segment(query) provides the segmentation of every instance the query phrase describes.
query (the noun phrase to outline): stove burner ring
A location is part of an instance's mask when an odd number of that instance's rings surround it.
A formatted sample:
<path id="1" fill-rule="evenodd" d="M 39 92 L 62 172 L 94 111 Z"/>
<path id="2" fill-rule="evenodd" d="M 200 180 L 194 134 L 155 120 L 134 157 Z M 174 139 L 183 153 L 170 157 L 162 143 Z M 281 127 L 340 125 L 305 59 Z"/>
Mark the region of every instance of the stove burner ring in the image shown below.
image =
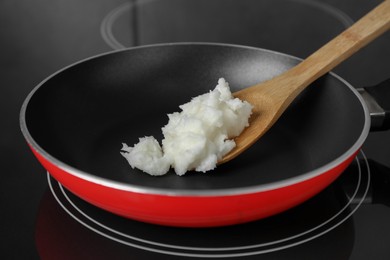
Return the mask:
<path id="1" fill-rule="evenodd" d="M 101 24 L 100 29 L 101 35 L 103 39 L 112 49 L 117 50 L 126 48 L 126 46 L 125 46 L 116 39 L 113 33 L 113 26 L 118 18 L 123 15 L 127 13 L 132 8 L 134 4 L 129 2 L 126 2 L 126 3 L 119 6 L 110 11 L 103 20 Z"/>
<path id="2" fill-rule="evenodd" d="M 138 4 L 134 1 L 130 1 L 120 5 L 109 12 L 104 18 L 101 23 L 100 28 L 101 36 L 108 46 L 115 50 L 125 49 L 125 48 L 129 47 L 119 41 L 115 36 L 113 32 L 113 27 L 119 18 L 123 15 L 127 14 Z M 337 20 L 346 28 L 350 27 L 354 23 L 353 19 L 341 10 L 333 6 L 326 3 L 309 0 L 283 0 L 289 2 L 294 2 L 300 4 L 306 5 L 319 10 L 323 11 L 333 17 Z M 158 0 L 146 0 L 142 2 L 142 5 L 149 4 Z"/>
<path id="3" fill-rule="evenodd" d="M 84 226 L 100 235 L 124 245 L 152 252 L 169 255 L 180 256 L 206 258 L 221 258 L 250 256 L 274 252 L 300 245 L 324 235 L 342 224 L 351 217 L 364 201 L 370 186 L 370 168 L 366 156 L 362 150 L 360 154 L 367 169 L 364 176 L 358 157 L 355 159 L 358 171 L 356 186 L 352 195 L 341 209 L 326 220 L 316 226 L 302 232 L 272 241 L 268 242 L 248 245 L 227 247 L 223 246 L 217 247 L 184 246 L 158 242 L 150 239 L 134 236 L 118 230 L 109 225 L 111 223 L 103 223 L 95 219 L 78 206 L 76 201 L 70 197 L 71 193 L 67 192 L 63 187 L 48 175 L 48 181 L 51 192 L 61 207 L 74 219 Z M 367 181 L 362 181 L 363 177 Z M 128 220 L 133 223 L 141 224 Z"/>

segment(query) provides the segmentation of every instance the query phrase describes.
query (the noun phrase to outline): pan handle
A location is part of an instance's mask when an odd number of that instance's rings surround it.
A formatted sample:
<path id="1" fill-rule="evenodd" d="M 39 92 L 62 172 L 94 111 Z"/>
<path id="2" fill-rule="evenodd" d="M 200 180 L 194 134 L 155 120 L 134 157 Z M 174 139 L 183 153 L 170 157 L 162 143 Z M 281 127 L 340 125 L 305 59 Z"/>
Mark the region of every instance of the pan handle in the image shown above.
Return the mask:
<path id="1" fill-rule="evenodd" d="M 367 105 L 370 112 L 371 120 L 371 131 L 375 131 L 388 130 L 390 129 L 390 78 L 378 84 L 373 86 L 359 88 L 358 90 L 361 95 L 365 101 Z"/>

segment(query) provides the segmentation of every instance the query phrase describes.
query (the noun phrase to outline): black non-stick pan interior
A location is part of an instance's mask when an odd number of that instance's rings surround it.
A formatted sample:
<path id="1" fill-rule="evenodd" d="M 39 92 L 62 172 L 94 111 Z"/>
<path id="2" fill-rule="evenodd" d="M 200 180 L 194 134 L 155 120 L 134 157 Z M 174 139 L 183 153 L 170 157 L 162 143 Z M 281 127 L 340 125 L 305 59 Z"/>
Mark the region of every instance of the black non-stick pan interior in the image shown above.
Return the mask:
<path id="1" fill-rule="evenodd" d="M 338 77 L 328 74 L 313 83 L 311 87 L 303 92 L 271 130 L 250 149 L 232 161 L 220 166 L 215 170 L 205 173 L 190 172 L 181 177 L 175 175 L 173 171 L 162 177 L 153 177 L 132 168 L 120 154 L 122 142 L 132 145 L 137 142 L 139 137 L 154 135 L 161 141 L 161 129 L 168 121 L 166 114 L 179 110 L 178 106 L 188 101 L 194 96 L 207 92 L 215 87 L 219 77 L 224 77 L 230 84 L 232 91 L 269 79 L 297 64 L 300 60 L 286 55 L 260 49 L 214 44 L 168 44 L 126 50 L 98 56 L 73 65 L 49 78 L 34 91 L 26 110 L 26 126 L 33 139 L 47 154 L 79 170 L 108 179 L 140 186 L 177 190 L 201 190 L 246 187 L 281 181 L 307 173 L 325 165 L 341 156 L 354 145 L 361 133 L 365 123 L 364 111 L 361 103 L 354 92 Z"/>

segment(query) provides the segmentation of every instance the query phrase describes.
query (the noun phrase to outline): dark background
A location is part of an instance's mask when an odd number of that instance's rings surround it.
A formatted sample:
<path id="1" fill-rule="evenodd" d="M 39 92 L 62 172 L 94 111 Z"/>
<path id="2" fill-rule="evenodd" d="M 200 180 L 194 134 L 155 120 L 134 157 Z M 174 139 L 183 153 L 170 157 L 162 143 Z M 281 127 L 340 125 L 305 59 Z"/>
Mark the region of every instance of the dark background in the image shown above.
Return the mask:
<path id="1" fill-rule="evenodd" d="M 25 97 L 40 81 L 61 68 L 86 57 L 108 51 L 121 46 L 106 43 L 101 23 L 110 11 L 123 4 L 137 2 L 128 0 L 2 0 L 0 4 L 0 120 L 0 162 L 1 167 L 0 198 L 1 211 L 0 216 L 0 258 L 3 253 L 3 259 L 34 259 L 39 257 L 34 240 L 35 224 L 37 212 L 40 202 L 47 189 L 46 173 L 32 155 L 23 139 L 19 127 L 19 111 Z M 121 16 L 113 26 L 113 32 L 124 46 L 128 46 L 173 41 L 206 41 L 238 43 L 276 50 L 304 58 L 327 41 L 343 30 L 343 24 L 321 14 L 317 7 L 303 4 L 300 0 L 257 1 L 258 8 L 253 7 L 254 1 L 247 1 L 238 9 L 235 1 L 179 1 L 162 0 L 158 1 L 139 1 L 145 3 Z M 376 84 L 390 76 L 390 37 L 387 33 L 334 70 L 356 88 Z M 381 208 L 367 206 L 358 211 L 355 222 L 363 224 L 357 232 L 356 246 L 360 246 L 360 252 L 353 254 L 351 259 L 362 259 L 371 254 L 377 254 L 378 258 L 372 259 L 389 259 L 390 251 L 385 247 L 383 238 L 390 238 L 389 222 L 382 219 L 389 212 Z M 367 156 L 390 168 L 390 132 L 371 133 L 363 149 Z M 324 3 L 344 13 L 353 20 L 357 20 L 381 1 L 375 0 L 313 0 L 312 2 Z M 368 241 L 373 243 L 369 246 L 361 246 Z M 295 11 L 298 15 L 291 16 Z"/>

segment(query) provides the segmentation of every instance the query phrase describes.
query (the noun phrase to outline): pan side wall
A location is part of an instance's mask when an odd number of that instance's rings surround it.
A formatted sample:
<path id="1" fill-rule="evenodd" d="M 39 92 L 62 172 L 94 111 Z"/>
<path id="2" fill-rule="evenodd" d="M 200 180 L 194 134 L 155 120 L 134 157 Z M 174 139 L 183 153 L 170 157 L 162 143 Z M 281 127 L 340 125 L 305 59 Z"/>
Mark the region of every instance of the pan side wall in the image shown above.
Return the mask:
<path id="1" fill-rule="evenodd" d="M 94 205 L 115 214 L 128 218 L 149 223 L 168 226 L 183 227 L 213 227 L 239 224 L 261 219 L 280 213 L 306 201 L 321 191 L 337 178 L 353 160 L 357 152 L 337 166 L 313 178 L 290 185 L 270 190 L 245 194 L 210 196 L 175 196 L 160 194 L 150 194 L 116 189 L 83 179 L 69 173 L 50 162 L 32 148 L 33 153 L 40 162 L 57 181 L 76 195 Z"/>

